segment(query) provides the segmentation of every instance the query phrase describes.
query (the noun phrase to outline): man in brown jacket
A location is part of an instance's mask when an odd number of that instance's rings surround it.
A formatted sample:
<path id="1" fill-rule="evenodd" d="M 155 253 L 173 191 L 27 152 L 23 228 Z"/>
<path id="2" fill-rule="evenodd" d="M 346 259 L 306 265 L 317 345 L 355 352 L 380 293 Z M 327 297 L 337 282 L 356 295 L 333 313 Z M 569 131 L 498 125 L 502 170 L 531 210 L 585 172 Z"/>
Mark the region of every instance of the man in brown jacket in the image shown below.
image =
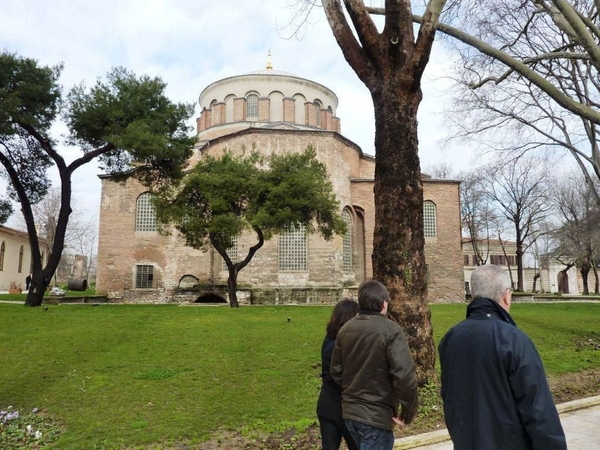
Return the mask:
<path id="1" fill-rule="evenodd" d="M 342 411 L 347 427 L 361 450 L 392 450 L 394 443 L 393 429 L 395 424 L 409 424 L 414 418 L 417 408 L 417 385 L 414 363 L 403 331 L 398 324 L 386 318 L 389 296 L 387 288 L 380 282 L 372 280 L 361 284 L 358 289 L 359 315 L 345 324 L 338 332 L 331 362 L 331 376 L 342 388 Z"/>

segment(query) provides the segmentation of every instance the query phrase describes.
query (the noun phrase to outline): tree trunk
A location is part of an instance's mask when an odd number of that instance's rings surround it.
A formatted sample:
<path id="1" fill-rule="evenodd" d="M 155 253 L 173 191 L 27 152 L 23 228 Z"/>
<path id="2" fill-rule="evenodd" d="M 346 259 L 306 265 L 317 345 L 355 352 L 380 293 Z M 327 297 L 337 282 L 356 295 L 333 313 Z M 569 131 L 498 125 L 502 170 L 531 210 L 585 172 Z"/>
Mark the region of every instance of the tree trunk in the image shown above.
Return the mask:
<path id="1" fill-rule="evenodd" d="M 532 293 L 536 293 L 537 291 L 537 282 L 541 275 L 538 271 L 534 276 L 533 278 L 533 282 Z"/>
<path id="2" fill-rule="evenodd" d="M 585 295 L 589 295 L 589 292 L 588 277 L 591 267 L 589 260 L 585 259 L 583 259 L 581 267 L 580 272 L 582 276 L 583 286 L 583 290 L 582 294 Z"/>
<path id="3" fill-rule="evenodd" d="M 46 290 L 50 282 L 50 278 L 44 274 L 48 271 L 34 271 L 32 274 L 32 279 L 30 287 L 25 302 L 25 306 L 29 306 L 34 307 L 41 306 Z"/>
<path id="4" fill-rule="evenodd" d="M 517 291 L 524 292 L 523 267 L 523 244 L 520 233 L 517 226 L 516 251 L 517 280 Z"/>
<path id="5" fill-rule="evenodd" d="M 417 369 L 417 378 L 421 386 L 435 377 L 435 348 L 427 300 L 427 274 L 424 252 L 423 208 L 423 191 L 418 153 L 417 122 L 417 111 L 421 96 L 420 90 L 402 91 L 397 86 L 373 93 L 373 101 L 375 108 L 376 134 L 375 138 L 376 158 L 374 193 L 375 213 L 374 241 L 372 258 L 373 264 L 373 277 L 387 286 L 390 292 L 390 307 L 393 316 L 404 329 Z"/>
<path id="6" fill-rule="evenodd" d="M 239 306 L 237 295 L 237 277 L 238 273 L 237 268 L 234 264 L 232 267 L 228 267 L 228 279 L 227 283 L 228 287 L 228 292 L 229 304 L 231 308 L 238 308 Z"/>
<path id="7" fill-rule="evenodd" d="M 594 275 L 595 279 L 594 292 L 596 295 L 600 294 L 600 286 L 598 273 L 597 268 L 595 262 L 593 265 L 592 263 L 592 268 Z"/>

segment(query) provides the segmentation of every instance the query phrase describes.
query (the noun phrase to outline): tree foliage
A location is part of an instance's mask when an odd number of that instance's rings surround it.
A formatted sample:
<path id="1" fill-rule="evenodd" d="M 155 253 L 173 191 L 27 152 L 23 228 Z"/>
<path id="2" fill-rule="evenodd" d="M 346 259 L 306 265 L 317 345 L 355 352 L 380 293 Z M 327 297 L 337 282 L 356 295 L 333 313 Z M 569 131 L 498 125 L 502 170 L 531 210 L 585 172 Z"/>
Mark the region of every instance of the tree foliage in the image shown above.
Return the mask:
<path id="1" fill-rule="evenodd" d="M 339 213 L 339 203 L 334 196 L 325 166 L 317 160 L 314 149 L 310 147 L 300 154 L 273 155 L 266 160 L 256 153 L 246 156 L 236 156 L 226 151 L 220 158 L 207 155 L 187 174 L 180 185 L 172 185 L 157 191 L 153 198 L 159 223 L 174 226 L 184 238 L 187 246 L 205 251 L 212 245 L 223 258 L 229 270 L 228 282 L 230 306 L 238 307 L 236 291 L 238 274 L 251 260 L 263 243 L 274 235 L 301 225 L 309 232 L 317 232 L 329 241 L 336 234 L 342 234 L 345 230 L 345 225 Z M 256 242 L 242 261 L 235 261 L 227 251 L 232 245 L 233 240 L 247 232 L 253 232 L 256 236 Z"/>
<path id="2" fill-rule="evenodd" d="M 104 80 L 99 79 L 90 90 L 81 84 L 64 95 L 58 82 L 63 66 L 48 67 L 40 66 L 37 61 L 2 51 L 0 58 L 0 160 L 3 169 L 0 173 L 10 181 L 9 196 L 20 203 L 26 225 L 32 251 L 33 281 L 25 304 L 33 306 L 41 304 L 44 292 L 59 263 L 71 209 L 72 186 L 71 179 L 74 171 L 95 158 L 99 158 L 102 168 L 112 175 L 137 176 L 143 183 L 157 185 L 182 175 L 182 168 L 190 155 L 195 138 L 188 136 L 189 128 L 185 123 L 193 111 L 192 105 L 173 104 L 165 95 L 165 83 L 158 78 L 138 77 L 122 68 L 113 69 Z M 47 171 L 52 168 L 57 171 L 60 181 L 60 206 L 55 228 L 55 239 L 46 265 L 42 267 L 37 227 L 32 209 L 46 194 L 50 185 Z M 63 142 L 50 135 L 50 129 L 59 119 L 59 109 L 67 127 L 67 137 Z M 69 163 L 59 152 L 63 145 L 77 145 L 83 154 Z"/>

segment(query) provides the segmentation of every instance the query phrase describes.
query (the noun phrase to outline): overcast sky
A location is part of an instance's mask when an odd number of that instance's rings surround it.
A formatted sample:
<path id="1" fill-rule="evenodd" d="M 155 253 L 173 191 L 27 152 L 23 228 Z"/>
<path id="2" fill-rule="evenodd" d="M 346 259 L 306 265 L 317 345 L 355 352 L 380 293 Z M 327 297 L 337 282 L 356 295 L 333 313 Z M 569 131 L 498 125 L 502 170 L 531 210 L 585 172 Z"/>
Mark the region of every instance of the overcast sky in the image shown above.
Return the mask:
<path id="1" fill-rule="evenodd" d="M 113 67 L 122 66 L 139 75 L 158 76 L 168 83 L 167 92 L 172 101 L 197 103 L 199 93 L 209 84 L 220 79 L 265 68 L 267 53 L 271 50 L 274 69 L 286 71 L 322 84 L 333 90 L 339 98 L 337 116 L 341 119 L 342 133 L 361 147 L 365 153 L 374 154 L 374 120 L 369 92 L 348 65 L 334 39 L 321 8 L 316 8 L 300 31 L 300 39 L 293 37 L 289 25 L 294 15 L 293 0 L 106 0 L 99 2 L 84 0 L 2 0 L 0 11 L 0 48 L 36 59 L 43 65 L 65 64 L 61 84 L 66 90 L 83 81 L 89 86 Z M 444 161 L 451 162 L 456 169 L 462 169 L 472 162 L 470 150 L 456 146 L 441 147 L 442 141 L 449 133 L 443 114 L 450 84 L 447 78 L 452 66 L 450 58 L 436 46 L 423 81 L 424 98 L 419 111 L 420 156 L 422 168 Z M 98 215 L 100 192 L 99 170 L 94 163 L 77 169 L 73 182 L 74 190 L 79 201 L 90 215 Z M 74 159 L 79 153 L 70 154 L 63 150 L 68 160 Z M 384 0 L 371 0 L 372 5 L 380 7 Z M 57 134 L 64 130 L 57 126 Z"/>

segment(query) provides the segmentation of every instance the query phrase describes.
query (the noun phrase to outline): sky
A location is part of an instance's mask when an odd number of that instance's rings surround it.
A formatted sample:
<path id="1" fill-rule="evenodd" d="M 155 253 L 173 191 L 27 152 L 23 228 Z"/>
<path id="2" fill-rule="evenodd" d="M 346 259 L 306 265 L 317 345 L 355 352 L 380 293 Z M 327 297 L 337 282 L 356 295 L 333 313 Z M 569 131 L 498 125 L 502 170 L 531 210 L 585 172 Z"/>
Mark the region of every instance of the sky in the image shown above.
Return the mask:
<path id="1" fill-rule="evenodd" d="M 175 102 L 196 103 L 196 112 L 189 125 L 195 125 L 195 117 L 199 117 L 198 96 L 207 85 L 220 79 L 266 68 L 267 53 L 271 50 L 273 67 L 325 85 L 335 92 L 339 100 L 337 115 L 341 120 L 342 134 L 359 145 L 366 154 L 374 155 L 374 129 L 373 108 L 369 92 L 345 61 L 328 25 L 322 8 L 315 7 L 302 27 L 290 26 L 294 19 L 296 0 L 106 0 L 99 2 L 84 0 L 3 0 L 0 9 L 0 49 L 38 60 L 41 65 L 65 64 L 60 81 L 65 92 L 81 82 L 90 87 L 114 67 L 122 66 L 138 75 L 157 76 L 167 83 L 167 95 Z M 419 110 L 419 133 L 421 166 L 426 168 L 446 161 L 459 171 L 473 162 L 474 151 L 460 145 L 443 145 L 450 131 L 444 116 L 445 106 L 450 102 L 452 59 L 439 45 L 435 46 L 422 83 L 424 98 Z M 94 162 L 78 168 L 73 177 L 76 207 L 84 210 L 87 217 L 98 217 L 101 185 L 98 175 L 100 171 Z M 68 162 L 81 155 L 76 149 L 63 147 L 61 152 Z M 66 131 L 59 123 L 53 130 L 56 137 Z M 372 6 L 382 6 L 383 0 L 366 0 Z M 0 184 L 0 190 L 6 190 L 6 184 Z M 6 225 L 15 225 L 14 217 Z"/>

